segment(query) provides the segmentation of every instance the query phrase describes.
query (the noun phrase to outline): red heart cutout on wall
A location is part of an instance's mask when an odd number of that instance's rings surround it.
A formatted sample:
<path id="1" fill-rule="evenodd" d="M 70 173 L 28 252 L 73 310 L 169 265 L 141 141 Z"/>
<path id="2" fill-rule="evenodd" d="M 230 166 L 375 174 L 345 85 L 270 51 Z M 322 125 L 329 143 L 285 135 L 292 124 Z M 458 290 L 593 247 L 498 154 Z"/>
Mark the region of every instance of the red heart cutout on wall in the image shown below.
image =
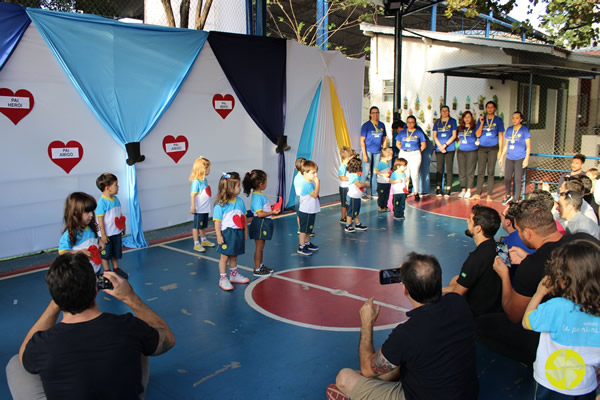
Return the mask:
<path id="1" fill-rule="evenodd" d="M 167 155 L 173 159 L 176 164 L 186 153 L 188 149 L 188 141 L 185 136 L 181 135 L 176 138 L 170 135 L 164 137 L 162 144 L 163 145 L 163 149 Z"/>
<path id="2" fill-rule="evenodd" d="M 123 229 L 125 226 L 126 219 L 125 216 L 120 216 L 122 217 L 115 217 L 115 223 L 116 227 L 120 230 L 124 230 Z"/>
<path id="3" fill-rule="evenodd" d="M 34 99 L 32 94 L 28 91 L 24 89 L 21 89 L 14 93 L 9 88 L 0 88 L 0 113 L 5 115 L 16 125 L 26 116 L 30 113 L 34 105 Z"/>
<path id="4" fill-rule="evenodd" d="M 224 119 L 232 112 L 235 106 L 235 101 L 234 97 L 230 94 L 224 96 L 220 94 L 214 95 L 212 100 L 213 104 L 213 107 L 218 114 Z"/>
<path id="5" fill-rule="evenodd" d="M 245 216 L 243 215 L 236 215 L 233 217 L 233 221 L 238 228 L 243 229 L 244 229 L 245 225 Z"/>
<path id="6" fill-rule="evenodd" d="M 72 140 L 66 144 L 61 141 L 54 141 L 49 144 L 48 149 L 48 154 L 51 161 L 60 167 L 68 174 L 81 160 L 84 152 L 80 143 L 76 141 Z"/>
<path id="7" fill-rule="evenodd" d="M 212 197 L 212 194 L 211 187 L 208 185 L 205 190 L 206 194 L 210 197 Z"/>
<path id="8" fill-rule="evenodd" d="M 91 254 L 90 259 L 95 265 L 100 265 L 102 261 L 100 253 L 98 247 L 95 245 L 93 245 L 88 248 L 88 250 Z"/>

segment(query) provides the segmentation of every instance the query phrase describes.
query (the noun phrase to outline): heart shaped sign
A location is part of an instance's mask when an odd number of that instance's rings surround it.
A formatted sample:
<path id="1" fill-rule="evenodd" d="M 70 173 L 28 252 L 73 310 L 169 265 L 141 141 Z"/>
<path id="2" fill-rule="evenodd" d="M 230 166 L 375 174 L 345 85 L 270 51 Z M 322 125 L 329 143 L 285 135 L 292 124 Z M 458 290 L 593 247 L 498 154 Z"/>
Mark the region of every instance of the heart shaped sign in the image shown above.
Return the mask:
<path id="1" fill-rule="evenodd" d="M 48 154 L 52 162 L 53 162 L 61 168 L 68 174 L 81 160 L 83 155 L 83 148 L 79 142 L 72 140 L 66 144 L 61 141 L 54 141 L 48 145 Z"/>
<path id="2" fill-rule="evenodd" d="M 34 105 L 34 99 L 32 94 L 28 91 L 24 89 L 19 90 L 15 93 L 11 90 L 7 88 L 0 88 L 0 113 L 5 115 L 16 125 L 26 116 L 30 113 Z"/>
<path id="3" fill-rule="evenodd" d="M 176 164 L 186 153 L 188 149 L 188 141 L 185 136 L 181 135 L 176 138 L 170 135 L 164 137 L 163 142 L 163 149 L 167 155 L 173 159 Z"/>
<path id="4" fill-rule="evenodd" d="M 95 245 L 93 245 L 88 248 L 88 250 L 91 254 L 90 258 L 91 262 L 95 264 L 96 265 L 100 265 L 102 261 L 100 253 L 98 247 Z"/>
<path id="5" fill-rule="evenodd" d="M 233 221 L 238 228 L 243 229 L 244 229 L 245 223 L 245 216 L 243 215 L 236 215 L 234 216 L 233 217 Z"/>
<path id="6" fill-rule="evenodd" d="M 123 230 L 123 229 L 125 226 L 126 219 L 125 216 L 120 216 L 122 217 L 115 217 L 115 225 L 119 230 Z"/>
<path id="7" fill-rule="evenodd" d="M 279 197 L 279 200 L 272 206 L 272 210 L 275 211 L 280 211 L 282 206 L 282 197 Z"/>
<path id="8" fill-rule="evenodd" d="M 213 107 L 218 114 L 224 119 L 231 113 L 234 108 L 235 104 L 235 99 L 231 94 L 227 94 L 224 96 L 220 94 L 214 95 L 212 100 L 213 102 Z"/>

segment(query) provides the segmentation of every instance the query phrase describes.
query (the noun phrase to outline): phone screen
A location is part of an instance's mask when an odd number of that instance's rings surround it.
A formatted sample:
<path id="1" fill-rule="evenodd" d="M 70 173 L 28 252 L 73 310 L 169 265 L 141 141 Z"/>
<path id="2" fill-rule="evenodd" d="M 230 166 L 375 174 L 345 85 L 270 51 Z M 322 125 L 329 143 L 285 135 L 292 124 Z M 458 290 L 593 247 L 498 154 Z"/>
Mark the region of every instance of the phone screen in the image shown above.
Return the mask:
<path id="1" fill-rule="evenodd" d="M 511 265 L 508 250 L 506 243 L 504 243 L 500 242 L 496 244 L 496 252 L 497 256 L 501 259 L 503 263 L 510 267 Z"/>
<path id="2" fill-rule="evenodd" d="M 400 275 L 400 268 L 393 268 L 391 269 L 380 270 L 379 273 L 379 280 L 381 285 L 393 284 L 402 282 Z"/>

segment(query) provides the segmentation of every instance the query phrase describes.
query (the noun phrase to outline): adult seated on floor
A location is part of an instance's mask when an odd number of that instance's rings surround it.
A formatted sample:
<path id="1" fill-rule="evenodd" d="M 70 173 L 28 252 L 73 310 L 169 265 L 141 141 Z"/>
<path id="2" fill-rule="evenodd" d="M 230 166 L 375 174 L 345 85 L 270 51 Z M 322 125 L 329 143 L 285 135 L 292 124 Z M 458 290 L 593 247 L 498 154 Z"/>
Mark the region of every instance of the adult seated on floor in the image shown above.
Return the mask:
<path id="1" fill-rule="evenodd" d="M 584 154 L 575 154 L 572 159 L 571 165 L 570 167 L 571 171 L 564 174 L 559 178 L 557 189 L 557 195 L 562 189 L 562 184 L 568 179 L 566 178 L 571 178 L 585 175 L 583 168 L 586 158 Z"/>
<path id="2" fill-rule="evenodd" d="M 501 281 L 492 267 L 496 256 L 496 244 L 494 237 L 500 226 L 500 215 L 496 210 L 486 206 L 474 205 L 467 221 L 467 228 L 464 233 L 473 239 L 477 247 L 466 259 L 459 274 L 451 279 L 449 286 L 442 288 L 443 293 L 457 293 L 465 297 L 475 317 L 483 314 L 501 312 Z"/>
<path id="3" fill-rule="evenodd" d="M 442 297 L 441 266 L 434 256 L 411 253 L 400 269 L 402 283 L 400 287 L 414 308 L 406 314 L 410 318 L 395 328 L 379 350 L 375 352 L 372 338 L 374 325 L 379 313 L 379 307 L 374 307 L 372 298 L 366 301 L 360 310 L 362 327 L 359 348 L 360 370 L 342 369 L 337 376 L 336 386 L 330 385 L 327 389 L 328 399 L 393 399 L 453 399 L 468 400 L 477 398 L 478 388 L 475 361 L 475 346 L 472 315 L 466 302 L 462 297 L 452 292 Z"/>
<path id="4" fill-rule="evenodd" d="M 500 242 L 505 243 L 509 251 L 511 248 L 515 247 L 523 249 L 528 255 L 536 251 L 527 247 L 521 239 L 515 226 L 515 218 L 518 208 L 518 203 L 512 201 L 507 204 L 502 213 L 501 224 L 503 228 L 508 234 L 507 236 L 501 238 Z M 515 274 L 518 268 L 518 264 L 510 265 L 510 276 L 512 282 Z M 554 202 L 551 196 L 548 192 L 543 192 L 548 194 L 550 202 L 550 211 L 554 203 Z"/>
<path id="5" fill-rule="evenodd" d="M 599 229 L 598 223 L 585 216 L 580 210 L 581 206 L 584 201 L 581 193 L 576 191 L 566 191 L 560 193 L 558 201 L 558 209 L 560 216 L 565 222 L 563 226 L 567 233 L 573 233 L 582 232 L 587 233 L 598 239 Z"/>
<path id="6" fill-rule="evenodd" d="M 573 193 L 576 192 L 580 194 L 583 198 L 584 192 L 584 187 L 580 177 L 572 177 L 566 179 L 561 188 L 559 195 L 560 197 L 560 193 L 569 192 Z M 586 202 L 582 202 L 580 208 L 582 214 L 593 221 L 597 224 L 598 220 L 592 207 Z M 554 217 L 566 230 L 567 220 L 561 216 L 559 211 L 556 207 L 553 212 Z M 558 204 L 558 197 L 556 200 Z"/>
<path id="7" fill-rule="evenodd" d="M 594 211 L 596 218 L 598 218 L 599 205 L 595 200 L 593 192 L 594 188 L 594 182 L 591 177 L 593 174 L 593 172 L 589 170 L 595 170 L 592 168 L 586 171 L 586 175 L 580 178 L 583 186 L 584 190 L 583 200 L 591 206 Z"/>
<path id="8" fill-rule="evenodd" d="M 165 353 L 174 345 L 175 339 L 168 325 L 135 294 L 128 282 L 111 271 L 103 274 L 115 288 L 103 291 L 130 306 L 137 318 L 130 313 L 119 315 L 100 312 L 95 300 L 97 292 L 96 276 L 90 266 L 88 257 L 81 253 L 58 255 L 45 276 L 52 300 L 42 315 L 26 335 L 18 354 L 11 359 L 6 369 L 9 387 L 14 399 L 114 399 L 132 399 L 143 398 L 149 376 L 147 356 Z M 63 314 L 62 322 L 56 323 L 61 310 Z"/>
<path id="9" fill-rule="evenodd" d="M 544 189 L 535 189 L 528 197 L 529 200 L 536 200 L 546 209 L 553 214 L 558 231 L 562 234 L 566 234 L 566 232 L 554 214 L 555 209 L 558 205 L 553 196 L 550 192 Z M 523 253 L 521 258 L 525 258 L 527 254 Z"/>
<path id="10" fill-rule="evenodd" d="M 513 284 L 510 280 L 508 267 L 497 257 L 494 263 L 494 269 L 498 274 L 502 282 L 502 301 L 503 313 L 484 315 L 476 319 L 476 329 L 478 340 L 492 350 L 499 353 L 529 365 L 533 364 L 539 339 L 539 333 L 525 330 L 521 323 L 527 305 L 535 293 L 538 285 L 545 275 L 545 266 L 553 250 L 573 239 L 584 237 L 594 240 L 588 234 L 564 235 L 559 233 L 552 215 L 541 201 L 528 199 L 519 203 L 519 207 L 515 220 L 516 226 L 520 237 L 527 246 L 536 250 L 534 254 L 527 255 L 520 249 L 513 247 L 509 252 L 512 264 L 520 264 L 515 275 Z"/>

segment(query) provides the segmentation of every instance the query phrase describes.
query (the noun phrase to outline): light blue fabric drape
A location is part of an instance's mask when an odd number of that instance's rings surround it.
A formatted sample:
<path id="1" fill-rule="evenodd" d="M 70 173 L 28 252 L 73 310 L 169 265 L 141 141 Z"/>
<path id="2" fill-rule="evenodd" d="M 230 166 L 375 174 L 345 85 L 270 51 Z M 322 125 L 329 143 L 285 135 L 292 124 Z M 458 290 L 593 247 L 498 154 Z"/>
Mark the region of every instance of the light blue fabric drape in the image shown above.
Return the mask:
<path id="1" fill-rule="evenodd" d="M 297 151 L 296 159 L 302 157 L 308 160 L 312 159 L 312 155 L 316 131 L 316 127 L 322 82 L 320 82 L 317 88 L 307 115 L 303 128 Z M 294 182 L 292 179 L 292 182 L 289 199 L 286 208 L 293 207 L 295 200 L 295 191 Z M 298 171 L 294 169 L 294 178 L 298 172 Z"/>
<path id="2" fill-rule="evenodd" d="M 141 141 L 151 130 L 172 102 L 190 71 L 209 34 L 201 31 L 124 23 L 92 15 L 56 12 L 28 8 L 27 12 L 38 30 L 53 52 L 77 90 L 111 136 L 123 146 L 127 143 Z M 142 247 L 147 245 L 143 235 L 140 209 L 136 187 L 136 165 L 128 167 L 129 211 L 128 223 L 132 234 L 123 243 L 129 247 Z"/>

